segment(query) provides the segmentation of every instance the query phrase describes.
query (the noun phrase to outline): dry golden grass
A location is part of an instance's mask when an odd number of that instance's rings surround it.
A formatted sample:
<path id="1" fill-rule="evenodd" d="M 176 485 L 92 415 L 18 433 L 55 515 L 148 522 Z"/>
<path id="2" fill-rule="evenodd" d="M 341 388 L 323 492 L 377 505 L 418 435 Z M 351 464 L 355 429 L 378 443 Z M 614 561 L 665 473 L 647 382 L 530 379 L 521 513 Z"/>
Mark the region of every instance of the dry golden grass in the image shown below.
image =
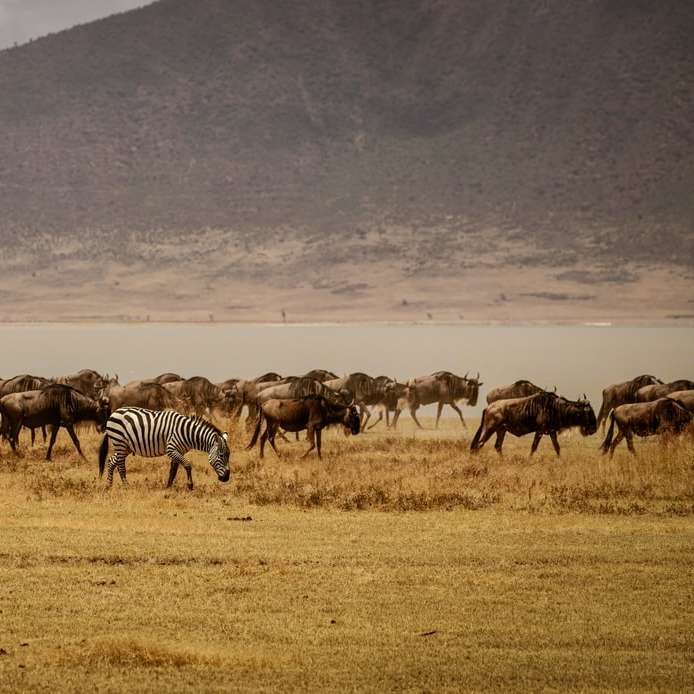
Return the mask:
<path id="1" fill-rule="evenodd" d="M 400 434 L 374 433 L 347 439 L 335 431 L 324 441 L 324 461 L 297 459 L 307 444 L 280 443 L 285 458 L 258 461 L 256 452 L 233 450 L 234 477 L 228 486 L 217 482 L 203 455 L 193 454 L 196 489 L 189 494 L 181 477 L 175 490 L 165 490 L 166 460 L 128 459 L 129 488 L 106 491 L 97 479 L 96 433 L 82 436 L 89 463 L 80 462 L 62 433 L 53 464 L 41 461 L 45 447 L 23 448 L 22 458 L 0 452 L 0 687 L 3 691 L 244 690 L 521 690 L 545 688 L 563 690 L 686 689 L 694 679 L 694 607 L 691 588 L 694 562 L 694 449 L 689 441 L 665 451 L 653 442 L 640 442 L 637 460 L 622 452 L 611 462 L 597 454 L 598 438 L 563 437 L 563 459 L 556 462 L 547 441 L 534 461 L 526 460 L 530 439 L 508 440 L 508 454 L 501 462 L 491 450 L 471 458 L 455 422 L 448 421 L 441 432 L 413 432 L 408 422 Z"/>

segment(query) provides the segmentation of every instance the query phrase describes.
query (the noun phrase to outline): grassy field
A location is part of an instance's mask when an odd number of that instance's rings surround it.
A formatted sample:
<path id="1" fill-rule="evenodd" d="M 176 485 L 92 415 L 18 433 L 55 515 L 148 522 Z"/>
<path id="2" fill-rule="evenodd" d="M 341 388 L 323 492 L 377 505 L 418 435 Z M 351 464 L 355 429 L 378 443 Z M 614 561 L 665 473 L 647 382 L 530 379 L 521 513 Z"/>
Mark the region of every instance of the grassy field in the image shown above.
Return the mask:
<path id="1" fill-rule="evenodd" d="M 220 485 L 202 455 L 193 454 L 196 489 L 187 493 L 182 476 L 175 490 L 165 491 L 166 460 L 128 459 L 129 488 L 105 491 L 96 474 L 97 434 L 82 435 L 89 462 L 80 462 L 62 433 L 54 463 L 43 463 L 44 446 L 23 444 L 21 457 L 0 451 L 0 690 L 191 690 L 530 690 L 673 690 L 689 688 L 694 680 L 694 446 L 689 442 L 665 450 L 651 441 L 639 442 L 639 459 L 620 452 L 611 463 L 597 454 L 598 437 L 563 436 L 563 459 L 555 461 L 548 440 L 531 463 L 525 457 L 531 441 L 507 439 L 508 454 L 500 461 L 491 449 L 472 459 L 457 424 L 447 420 L 442 431 L 374 433 L 347 439 L 336 431 L 325 438 L 323 462 L 297 459 L 306 443 L 279 444 L 286 454 L 282 461 L 233 448 L 233 482 Z"/>

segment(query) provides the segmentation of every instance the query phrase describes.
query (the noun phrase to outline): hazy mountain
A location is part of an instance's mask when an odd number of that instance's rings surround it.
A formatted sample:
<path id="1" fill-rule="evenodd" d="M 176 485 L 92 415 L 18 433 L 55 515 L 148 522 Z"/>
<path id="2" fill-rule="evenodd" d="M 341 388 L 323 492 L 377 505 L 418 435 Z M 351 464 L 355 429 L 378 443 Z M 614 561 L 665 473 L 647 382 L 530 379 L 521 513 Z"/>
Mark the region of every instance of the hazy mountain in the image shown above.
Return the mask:
<path id="1" fill-rule="evenodd" d="M 214 291 L 220 281 L 253 282 L 281 293 L 303 288 L 329 297 L 325 314 L 366 299 L 363 310 L 398 283 L 383 312 L 411 286 L 426 310 L 438 308 L 433 296 L 472 291 L 463 281 L 479 271 L 536 274 L 537 281 L 499 301 L 506 285 L 498 278 L 485 291 L 494 316 L 508 299 L 551 305 L 548 316 L 571 305 L 583 310 L 619 285 L 635 288 L 649 268 L 673 275 L 676 292 L 662 310 L 682 310 L 694 262 L 694 5 L 685 2 L 501 0 L 492 4 L 464 0 L 294 0 L 162 0 L 147 7 L 69 30 L 0 54 L 0 228 L 7 277 L 35 270 L 34 286 L 53 288 L 62 267 L 103 293 L 110 310 L 119 302 L 103 278 L 110 272 L 133 291 L 151 296 L 158 284 L 141 276 L 174 271 L 181 292 L 190 280 L 190 296 Z M 255 314 L 260 298 L 229 308 Z M 6 297 L 5 309 L 24 296 L 20 288 Z M 210 298 L 209 305 L 222 313 L 225 299 Z M 466 309 L 457 302 L 446 309 L 452 316 Z M 130 279 L 117 268 L 138 268 Z M 445 290 L 430 284 L 448 278 Z"/>

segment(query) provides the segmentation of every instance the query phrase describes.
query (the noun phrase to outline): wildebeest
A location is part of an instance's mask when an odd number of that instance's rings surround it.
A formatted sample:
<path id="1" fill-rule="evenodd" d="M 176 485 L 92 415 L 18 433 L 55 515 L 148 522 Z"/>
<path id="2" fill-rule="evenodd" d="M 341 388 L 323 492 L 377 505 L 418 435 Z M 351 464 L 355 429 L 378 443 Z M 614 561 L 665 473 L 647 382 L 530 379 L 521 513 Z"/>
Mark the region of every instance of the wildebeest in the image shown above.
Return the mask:
<path id="1" fill-rule="evenodd" d="M 536 433 L 529 454 L 534 454 L 543 435 L 549 435 L 557 456 L 561 455 L 557 437 L 558 433 L 568 428 L 579 427 L 582 435 L 587 436 L 594 434 L 597 429 L 595 414 L 589 402 L 585 397 L 576 401 L 570 401 L 553 393 L 544 391 L 528 397 L 494 401 L 484 409 L 480 425 L 471 443 L 470 449 L 474 452 L 480 449 L 492 435 L 496 434 L 495 450 L 501 455 L 506 432 L 518 437 L 531 433 Z"/>
<path id="2" fill-rule="evenodd" d="M 611 410 L 620 405 L 630 403 L 636 402 L 637 393 L 640 388 L 649 385 L 659 384 L 663 382 L 651 375 L 643 374 L 629 381 L 611 385 L 602 390 L 603 401 L 597 417 L 598 426 L 602 425 L 604 430 L 605 423 Z"/>
<path id="3" fill-rule="evenodd" d="M 34 376 L 27 374 L 21 374 L 5 380 L 0 384 L 0 397 L 11 393 L 15 393 L 38 390 L 47 385 L 50 385 L 53 381 L 50 379 Z"/>
<path id="4" fill-rule="evenodd" d="M 84 457 L 73 425 L 81 422 L 92 422 L 103 428 L 108 418 L 110 411 L 106 403 L 96 401 L 84 395 L 75 389 L 63 384 L 51 384 L 38 390 L 10 394 L 0 398 L 0 413 L 2 417 L 3 432 L 10 442 L 12 449 L 16 451 L 21 427 L 26 426 L 30 428 L 45 426 L 51 426 L 51 435 L 46 457 L 47 461 L 51 459 L 51 453 L 60 427 L 64 427 L 68 432 L 80 456 Z"/>
<path id="5" fill-rule="evenodd" d="M 246 422 L 248 426 L 257 417 L 256 402 L 259 391 L 263 385 L 279 382 L 283 380 L 281 375 L 274 372 L 267 372 L 253 379 L 242 379 L 237 382 L 236 387 L 236 407 L 231 416 L 240 417 L 245 405 L 248 411 Z"/>
<path id="6" fill-rule="evenodd" d="M 423 428 L 416 416 L 417 409 L 421 406 L 437 403 L 436 429 L 439 422 L 444 405 L 448 405 L 458 413 L 462 426 L 466 427 L 462 412 L 456 404 L 458 400 L 465 399 L 470 406 L 476 405 L 480 386 L 484 384 L 479 381 L 479 372 L 476 378 L 461 377 L 447 371 L 437 371 L 430 375 L 411 379 L 407 384 L 406 400 L 411 416 L 419 428 Z M 393 427 L 396 426 L 401 411 L 397 410 L 393 420 Z"/>
<path id="7" fill-rule="evenodd" d="M 184 404 L 184 412 L 198 416 L 206 415 L 211 416 L 215 412 L 221 412 L 223 416 L 228 416 L 235 396 L 229 391 L 224 391 L 218 386 L 212 383 L 206 377 L 193 377 L 188 379 L 179 381 L 169 381 L 162 386 Z M 181 411 L 179 406 L 177 410 Z"/>
<path id="8" fill-rule="evenodd" d="M 378 411 L 378 418 L 368 428 L 372 428 L 385 418 L 386 423 L 386 427 L 390 427 L 390 412 L 396 412 L 399 399 L 405 395 L 406 391 L 406 385 L 399 383 L 394 379 L 387 376 L 382 375 L 372 378 L 373 387 L 370 393 L 365 395 L 362 400 L 363 404 L 369 408 L 362 422 L 362 430 L 365 430 L 372 415 L 372 409 Z"/>
<path id="9" fill-rule="evenodd" d="M 544 392 L 545 389 L 538 386 L 527 380 L 519 380 L 510 385 L 498 387 L 493 389 L 488 393 L 486 398 L 488 404 L 500 400 L 519 398 L 526 397 L 539 393 Z"/>
<path id="10" fill-rule="evenodd" d="M 178 411 L 185 408 L 185 403 L 168 390 L 162 385 L 153 381 L 135 381 L 123 386 L 110 386 L 101 392 L 101 396 L 107 398 L 112 412 L 124 406 L 139 407 L 152 410 L 174 409 Z"/>
<path id="11" fill-rule="evenodd" d="M 302 376 L 306 378 L 323 382 L 338 378 L 338 375 L 330 371 L 323 369 L 313 369 Z"/>
<path id="12" fill-rule="evenodd" d="M 694 382 L 685 379 L 682 379 L 664 384 L 657 384 L 645 386 L 638 390 L 636 396 L 636 402 L 648 402 L 663 398 L 674 392 L 694 389 Z"/>
<path id="13" fill-rule="evenodd" d="M 319 459 L 321 459 L 321 433 L 323 428 L 332 424 L 341 424 L 349 428 L 355 436 L 360 430 L 360 418 L 355 405 L 343 405 L 330 401 L 323 397 L 311 395 L 303 398 L 286 400 L 270 399 L 260 405 L 260 414 L 251 440 L 246 449 L 253 448 L 260 435 L 260 457 L 264 457 L 264 447 L 267 440 L 279 458 L 279 452 L 275 445 L 275 437 L 279 429 L 296 432 L 307 430 L 310 447 L 301 457 L 305 457 L 316 447 Z M 262 425 L 265 424 L 265 430 L 261 433 Z"/>
<path id="14" fill-rule="evenodd" d="M 175 373 L 170 372 L 166 372 L 150 380 L 161 385 L 172 382 L 185 380 L 183 377 Z"/>
<path id="15" fill-rule="evenodd" d="M 657 435 L 678 435 L 692 422 L 692 413 L 688 411 L 684 404 L 670 398 L 666 397 L 654 401 L 621 405 L 613 410 L 610 415 L 610 425 L 605 439 L 601 447 L 604 455 L 608 450 L 612 458 L 615 449 L 622 439 L 626 439 L 629 451 L 635 455 L 635 450 L 633 444 L 633 434 L 642 437 Z M 613 439 L 615 424 L 618 429 L 617 436 Z"/>
<path id="16" fill-rule="evenodd" d="M 104 376 L 92 369 L 83 369 L 76 373 L 65 376 L 58 377 L 52 380 L 56 383 L 67 385 L 71 387 L 92 399 L 97 399 L 99 394 L 109 383 L 114 384 L 118 384 L 118 375 L 111 378 L 107 375 Z"/>
<path id="17" fill-rule="evenodd" d="M 678 401 L 686 407 L 690 412 L 694 413 L 694 389 L 690 390 L 676 391 L 668 394 L 667 397 Z"/>
<path id="18" fill-rule="evenodd" d="M 297 399 L 310 396 L 319 396 L 336 403 L 344 405 L 352 400 L 352 394 L 347 390 L 339 391 L 333 390 L 325 383 L 306 377 L 291 378 L 275 383 L 269 382 L 261 384 L 256 400 L 258 406 L 271 399 Z"/>

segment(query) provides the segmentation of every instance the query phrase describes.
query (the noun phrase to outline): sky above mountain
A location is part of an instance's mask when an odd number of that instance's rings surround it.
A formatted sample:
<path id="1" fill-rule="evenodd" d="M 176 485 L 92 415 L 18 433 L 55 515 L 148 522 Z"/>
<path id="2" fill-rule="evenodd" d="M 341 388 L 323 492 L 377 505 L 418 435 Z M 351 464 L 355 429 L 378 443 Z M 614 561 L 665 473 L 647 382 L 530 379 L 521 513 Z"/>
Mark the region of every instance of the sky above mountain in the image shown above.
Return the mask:
<path id="1" fill-rule="evenodd" d="M 128 10 L 148 4 L 147 0 L 0 0 L 0 50 L 52 33 L 64 30 L 78 24 L 93 21 L 112 14 Z"/>

